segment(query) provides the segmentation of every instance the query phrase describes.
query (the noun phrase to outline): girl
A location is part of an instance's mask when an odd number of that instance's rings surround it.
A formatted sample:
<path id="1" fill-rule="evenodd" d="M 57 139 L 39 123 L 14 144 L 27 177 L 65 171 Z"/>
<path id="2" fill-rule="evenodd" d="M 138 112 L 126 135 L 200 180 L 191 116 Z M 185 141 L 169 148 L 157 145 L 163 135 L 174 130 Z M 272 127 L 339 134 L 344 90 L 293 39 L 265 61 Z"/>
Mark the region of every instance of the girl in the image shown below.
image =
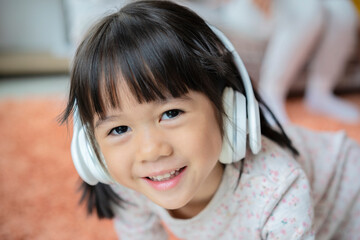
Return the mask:
<path id="1" fill-rule="evenodd" d="M 352 239 L 359 231 L 359 182 L 356 174 L 360 169 L 357 157 L 360 153 L 359 148 L 342 134 L 317 134 L 301 129 L 287 129 L 295 141 L 293 145 L 279 124 L 275 130 L 265 120 L 261 109 L 269 110 L 257 95 L 252 92 L 250 81 L 238 55 L 224 36 L 217 30 L 209 26 L 193 12 L 183 7 L 167 1 L 137 1 L 104 18 L 90 30 L 78 48 L 73 64 L 69 101 L 62 120 L 66 121 L 74 112 L 74 132 L 72 144 L 72 157 L 77 170 L 84 181 L 82 199 L 87 199 L 89 213 L 95 208 L 99 217 L 114 218 L 116 230 L 120 239 L 167 239 L 166 228 L 182 239 L 315 239 L 329 239 L 335 237 L 342 239 Z"/>

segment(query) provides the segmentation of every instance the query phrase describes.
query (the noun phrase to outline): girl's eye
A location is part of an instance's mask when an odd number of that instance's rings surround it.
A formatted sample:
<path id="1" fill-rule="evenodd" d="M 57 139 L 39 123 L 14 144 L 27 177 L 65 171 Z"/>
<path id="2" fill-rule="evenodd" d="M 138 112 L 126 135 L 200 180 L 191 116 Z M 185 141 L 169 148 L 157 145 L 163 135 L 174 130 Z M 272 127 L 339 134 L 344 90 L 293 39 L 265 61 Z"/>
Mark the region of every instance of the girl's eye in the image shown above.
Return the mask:
<path id="1" fill-rule="evenodd" d="M 171 109 L 173 110 L 169 110 L 163 113 L 161 120 L 167 120 L 172 119 L 177 117 L 183 113 L 183 111 L 178 109 Z"/>
<path id="2" fill-rule="evenodd" d="M 119 126 L 117 127 L 116 127 L 112 129 L 111 128 L 110 135 L 112 134 L 115 135 L 120 135 L 125 133 L 131 130 L 130 129 L 128 126 Z"/>

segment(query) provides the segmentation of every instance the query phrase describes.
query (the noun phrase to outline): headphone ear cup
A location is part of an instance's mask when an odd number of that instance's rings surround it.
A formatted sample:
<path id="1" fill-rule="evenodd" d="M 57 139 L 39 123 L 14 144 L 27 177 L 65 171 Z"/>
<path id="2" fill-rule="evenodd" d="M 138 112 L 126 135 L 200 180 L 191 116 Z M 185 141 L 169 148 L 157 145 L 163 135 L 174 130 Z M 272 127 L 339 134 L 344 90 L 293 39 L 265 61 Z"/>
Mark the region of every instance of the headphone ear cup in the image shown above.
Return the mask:
<path id="1" fill-rule="evenodd" d="M 224 126 L 224 133 L 222 149 L 219 159 L 220 162 L 224 164 L 228 164 L 239 161 L 245 157 L 246 151 L 246 127 L 247 123 L 246 118 L 246 100 L 243 94 L 228 87 L 225 87 L 223 94 L 223 102 L 225 114 L 223 122 Z"/>
<path id="2" fill-rule="evenodd" d="M 231 143 L 230 143 L 233 132 L 233 125 L 232 121 L 233 111 L 232 105 L 233 99 L 233 90 L 228 88 L 225 88 L 223 92 L 223 105 L 225 114 L 223 118 L 223 123 L 224 133 L 221 153 L 219 159 L 220 162 L 224 164 L 228 164 L 232 163 L 232 151 L 233 149 Z"/>
<path id="3" fill-rule="evenodd" d="M 99 182 L 106 183 L 108 184 L 114 181 L 112 179 L 110 176 L 101 164 L 87 138 L 84 126 L 83 127 L 81 123 L 77 111 L 74 114 L 74 123 L 73 136 L 71 144 L 71 153 L 74 165 L 78 173 L 83 180 L 87 183 L 91 185 L 95 185 Z"/>

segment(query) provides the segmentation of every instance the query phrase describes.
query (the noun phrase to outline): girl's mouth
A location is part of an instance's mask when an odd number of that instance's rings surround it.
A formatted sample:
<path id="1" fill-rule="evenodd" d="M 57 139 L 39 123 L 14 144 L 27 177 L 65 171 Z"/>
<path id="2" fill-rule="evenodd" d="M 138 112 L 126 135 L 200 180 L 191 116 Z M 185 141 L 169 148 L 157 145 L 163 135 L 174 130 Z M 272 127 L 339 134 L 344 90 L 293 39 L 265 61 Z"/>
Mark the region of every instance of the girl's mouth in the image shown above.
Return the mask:
<path id="1" fill-rule="evenodd" d="M 165 174 L 156 176 L 146 177 L 149 179 L 153 181 L 166 181 L 171 179 L 179 175 L 181 171 L 184 171 L 182 170 L 186 167 L 182 167 L 182 168 L 177 169 Z"/>
<path id="2" fill-rule="evenodd" d="M 176 186 L 181 179 L 187 167 L 186 166 L 181 168 L 177 169 L 165 174 L 156 176 L 149 176 L 144 178 L 148 184 L 157 190 L 162 191 L 168 190 Z"/>

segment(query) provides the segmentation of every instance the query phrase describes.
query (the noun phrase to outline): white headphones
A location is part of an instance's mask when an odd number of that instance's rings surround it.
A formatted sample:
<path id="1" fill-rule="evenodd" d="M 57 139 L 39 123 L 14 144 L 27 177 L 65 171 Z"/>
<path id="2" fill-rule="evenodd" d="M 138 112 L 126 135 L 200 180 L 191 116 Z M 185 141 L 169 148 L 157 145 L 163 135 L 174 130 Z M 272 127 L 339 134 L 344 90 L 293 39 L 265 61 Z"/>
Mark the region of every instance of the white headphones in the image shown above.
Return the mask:
<path id="1" fill-rule="evenodd" d="M 86 133 L 86 127 L 82 125 L 78 111 L 78 109 L 75 109 L 74 114 L 74 118 L 73 135 L 71 145 L 71 153 L 74 164 L 77 171 L 82 179 L 86 182 L 91 185 L 95 185 L 99 182 L 106 183 L 110 183 L 114 182 L 111 177 L 107 170 L 105 161 L 103 157 L 99 160 L 96 155 Z"/>
<path id="2" fill-rule="evenodd" d="M 246 151 L 246 145 L 247 131 L 249 134 L 249 145 L 252 152 L 257 155 L 261 148 L 261 129 L 258 103 L 254 95 L 250 78 L 243 62 L 228 38 L 219 30 L 213 26 L 209 25 L 212 30 L 222 42 L 228 50 L 232 53 L 234 61 L 242 79 L 245 90 L 246 100 L 243 94 L 228 87 L 225 88 L 223 94 L 223 102 L 226 115 L 224 119 L 224 127 L 225 131 L 222 150 L 219 161 L 226 164 L 239 161 L 245 157 Z M 246 119 L 246 112 L 247 114 L 247 122 Z"/>
<path id="3" fill-rule="evenodd" d="M 228 164 L 239 161 L 245 157 L 246 152 L 247 132 L 249 135 L 249 145 L 252 152 L 257 155 L 261 148 L 261 135 L 259 111 L 259 107 L 253 91 L 250 78 L 244 65 L 240 57 L 231 43 L 222 32 L 213 26 L 209 26 L 212 30 L 223 43 L 228 50 L 233 54 L 233 59 L 242 79 L 245 90 L 246 98 L 243 94 L 228 87 L 225 88 L 223 94 L 223 102 L 226 115 L 224 118 L 224 136 L 222 149 L 219 160 L 221 163 Z M 91 145 L 86 133 L 86 128 L 82 125 L 77 108 L 74 113 L 74 123 L 73 136 L 71 146 L 71 152 L 73 161 L 76 169 L 82 179 L 90 185 L 94 185 L 100 182 L 107 184 L 114 182 L 107 170 L 104 158 L 98 159 Z"/>

